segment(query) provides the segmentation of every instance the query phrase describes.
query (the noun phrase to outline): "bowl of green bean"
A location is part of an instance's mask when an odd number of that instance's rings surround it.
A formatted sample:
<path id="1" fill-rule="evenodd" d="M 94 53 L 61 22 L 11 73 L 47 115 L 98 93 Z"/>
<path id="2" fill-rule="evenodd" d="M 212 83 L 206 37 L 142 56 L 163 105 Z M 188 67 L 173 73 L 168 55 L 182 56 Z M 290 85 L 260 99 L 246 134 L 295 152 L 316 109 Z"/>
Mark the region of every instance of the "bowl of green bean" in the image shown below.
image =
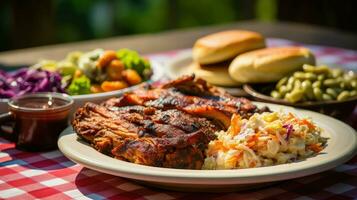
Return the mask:
<path id="1" fill-rule="evenodd" d="M 357 74 L 352 71 L 347 71 L 337 68 L 330 68 L 324 65 L 318 66 L 304 65 L 301 71 L 297 71 L 290 75 L 285 77 L 274 83 L 256 84 L 244 84 L 243 89 L 256 100 L 261 101 L 297 107 L 317 111 L 343 120 L 349 118 L 357 105 Z"/>

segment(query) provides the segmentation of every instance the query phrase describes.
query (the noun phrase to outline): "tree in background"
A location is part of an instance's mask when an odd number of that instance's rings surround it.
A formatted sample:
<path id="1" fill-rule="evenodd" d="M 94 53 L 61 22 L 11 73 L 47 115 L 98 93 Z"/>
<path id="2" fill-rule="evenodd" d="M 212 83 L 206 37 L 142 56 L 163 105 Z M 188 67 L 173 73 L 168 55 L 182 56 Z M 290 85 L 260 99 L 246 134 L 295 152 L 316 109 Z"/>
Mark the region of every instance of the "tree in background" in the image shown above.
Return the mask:
<path id="1" fill-rule="evenodd" d="M 332 0 L 318 0 L 314 1 L 304 0 L 297 1 L 271 0 L 223 0 L 219 1 L 213 0 L 123 0 L 118 1 L 112 0 L 78 0 L 74 1 L 64 0 L 2 0 L 0 4 L 0 51 L 19 48 L 100 38 L 122 35 L 145 33 L 151 33 L 173 29 L 227 23 L 241 20 L 276 21 L 293 21 L 323 25 L 342 29 L 357 32 L 357 22 L 354 18 L 354 9 L 357 5 L 357 1 L 349 0 L 342 1 Z"/>

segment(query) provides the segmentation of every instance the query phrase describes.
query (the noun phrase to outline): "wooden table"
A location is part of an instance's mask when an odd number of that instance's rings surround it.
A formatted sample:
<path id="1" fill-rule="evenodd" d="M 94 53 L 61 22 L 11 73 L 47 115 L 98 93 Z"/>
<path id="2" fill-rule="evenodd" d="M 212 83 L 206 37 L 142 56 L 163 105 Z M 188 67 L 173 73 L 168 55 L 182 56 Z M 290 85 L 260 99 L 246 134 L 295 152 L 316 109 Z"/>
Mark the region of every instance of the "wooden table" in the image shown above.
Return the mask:
<path id="1" fill-rule="evenodd" d="M 76 50 L 91 50 L 97 48 L 111 49 L 126 48 L 134 49 L 144 54 L 192 47 L 193 43 L 200 37 L 209 33 L 230 29 L 244 29 L 256 31 L 261 33 L 268 37 L 272 37 L 283 38 L 299 42 L 313 44 L 326 45 L 353 49 L 357 49 L 357 35 L 349 33 L 308 25 L 302 24 L 278 22 L 276 23 L 265 23 L 253 21 L 245 21 L 235 23 L 216 26 L 191 28 L 192 29 L 176 30 L 152 34 L 146 34 L 130 36 L 122 36 L 98 40 L 84 41 L 80 42 L 63 44 L 24 49 L 5 52 L 0 53 L 0 66 L 27 65 L 35 62 L 42 58 L 51 59 L 62 59 L 68 52 Z"/>

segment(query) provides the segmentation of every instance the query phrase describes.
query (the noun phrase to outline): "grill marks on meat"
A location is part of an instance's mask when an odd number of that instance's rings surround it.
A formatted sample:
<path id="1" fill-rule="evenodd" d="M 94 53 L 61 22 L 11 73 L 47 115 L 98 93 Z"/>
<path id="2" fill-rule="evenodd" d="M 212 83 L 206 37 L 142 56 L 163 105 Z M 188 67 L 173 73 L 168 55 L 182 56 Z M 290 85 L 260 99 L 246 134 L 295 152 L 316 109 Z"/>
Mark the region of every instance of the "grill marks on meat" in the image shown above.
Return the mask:
<path id="1" fill-rule="evenodd" d="M 122 96 L 123 97 L 110 99 L 102 104 L 107 107 L 118 107 L 132 105 L 139 105 L 152 107 L 160 109 L 177 109 L 193 115 L 209 118 L 214 120 L 220 124 L 226 129 L 230 126 L 230 119 L 233 113 L 239 113 L 243 118 L 247 118 L 256 112 L 260 112 L 260 110 L 248 100 L 244 98 L 235 98 L 224 92 L 220 91 L 216 88 L 211 88 L 203 81 L 195 82 L 192 78 L 192 76 L 187 76 L 189 77 L 182 80 L 175 80 L 159 87 L 148 90 L 138 90 L 131 93 L 127 93 Z M 189 94 L 182 92 L 189 91 Z M 197 95 L 191 95 L 197 93 Z"/>
<path id="2" fill-rule="evenodd" d="M 143 137 L 135 140 L 131 139 L 126 139 L 119 145 L 114 148 L 112 152 L 116 158 L 121 159 L 123 158 L 133 163 L 172 168 L 177 168 L 200 169 L 203 163 L 204 157 L 203 152 L 205 147 L 209 141 L 206 134 L 202 131 L 198 131 L 193 133 L 178 135 L 177 137 L 167 138 L 159 138 Z"/>
<path id="3" fill-rule="evenodd" d="M 88 142 L 99 151 L 119 159 L 145 165 L 174 168 L 200 169 L 204 160 L 204 152 L 209 141 L 215 138 L 214 132 L 228 128 L 232 113 L 240 113 L 244 119 L 256 112 L 263 112 L 244 98 L 235 98 L 220 89 L 208 85 L 205 81 L 197 79 L 192 76 L 185 76 L 178 79 L 156 86 L 151 85 L 133 92 L 124 94 L 122 97 L 110 99 L 100 105 L 89 103 L 78 109 L 72 122 L 74 129 L 79 136 Z"/>
<path id="4" fill-rule="evenodd" d="M 213 135 L 216 130 L 217 132 L 218 127 L 208 120 L 204 118 L 195 117 L 191 115 L 181 111 L 173 109 L 167 110 L 162 110 L 156 109 L 152 107 L 136 106 L 126 106 L 124 107 L 120 107 L 108 108 L 121 118 L 126 120 L 134 124 L 143 128 L 142 131 L 147 132 L 145 133 L 160 135 L 160 132 L 163 137 L 171 137 L 168 135 L 173 134 L 173 137 L 178 134 L 174 131 L 190 133 L 200 130 L 209 134 L 209 135 Z"/>
<path id="5" fill-rule="evenodd" d="M 139 105 L 152 107 L 165 110 L 168 109 L 177 109 L 193 115 L 210 118 L 218 122 L 225 129 L 229 127 L 230 123 L 230 118 L 232 114 L 237 112 L 237 109 L 234 107 L 229 105 L 225 106 L 213 100 L 192 96 L 187 96 L 181 93 L 172 90 L 154 89 L 154 91 L 150 91 L 150 95 L 154 92 L 162 95 L 155 99 L 147 97 L 143 91 L 131 93 L 126 94 L 121 97 L 108 100 L 103 105 L 107 107 L 117 107 L 131 105 Z"/>
<path id="6" fill-rule="evenodd" d="M 214 132 L 220 130 L 212 122 L 204 118 L 195 117 L 191 115 L 178 110 L 161 110 L 150 107 L 138 106 L 130 106 L 110 108 L 91 103 L 87 103 L 76 112 L 74 120 L 72 124 L 78 135 L 90 143 L 99 151 L 117 158 L 140 164 L 165 167 L 199 169 L 203 163 L 204 158 L 203 152 L 209 141 L 215 138 Z M 186 153 L 183 158 L 179 157 L 184 153 Z M 175 158 L 175 161 L 169 160 Z"/>

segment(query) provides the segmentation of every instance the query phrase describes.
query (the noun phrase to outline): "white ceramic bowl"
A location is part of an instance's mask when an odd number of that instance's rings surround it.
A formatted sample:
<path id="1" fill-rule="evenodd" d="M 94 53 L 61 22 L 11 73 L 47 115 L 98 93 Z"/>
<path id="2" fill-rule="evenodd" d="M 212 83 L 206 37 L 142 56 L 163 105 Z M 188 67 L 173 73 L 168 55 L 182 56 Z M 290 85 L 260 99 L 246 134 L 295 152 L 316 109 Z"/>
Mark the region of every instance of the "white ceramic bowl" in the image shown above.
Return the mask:
<path id="1" fill-rule="evenodd" d="M 123 89 L 121 90 L 106 92 L 94 94 L 78 95 L 70 96 L 73 98 L 74 102 L 73 111 L 75 110 L 82 105 L 87 102 L 99 103 L 109 98 L 119 96 L 126 92 L 130 90 L 133 90 L 134 87 L 139 87 L 137 86 L 131 86 L 133 87 Z M 155 81 L 158 80 L 164 76 L 164 72 L 163 67 L 161 63 L 154 60 L 150 60 L 151 65 L 153 70 L 153 76 L 151 77 L 151 81 Z M 7 102 L 8 104 L 8 99 L 0 99 L 0 113 L 4 113 L 8 111 L 8 107 Z"/>

